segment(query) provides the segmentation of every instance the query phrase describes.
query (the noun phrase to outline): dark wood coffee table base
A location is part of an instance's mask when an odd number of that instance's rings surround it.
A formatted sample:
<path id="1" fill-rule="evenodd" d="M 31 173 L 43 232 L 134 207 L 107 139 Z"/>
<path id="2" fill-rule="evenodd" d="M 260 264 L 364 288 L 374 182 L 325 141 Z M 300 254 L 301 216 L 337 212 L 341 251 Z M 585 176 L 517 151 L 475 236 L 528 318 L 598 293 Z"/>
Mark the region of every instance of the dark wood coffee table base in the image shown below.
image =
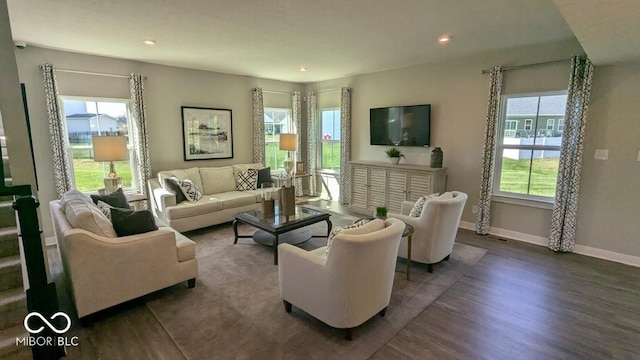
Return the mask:
<path id="1" fill-rule="evenodd" d="M 278 235 L 278 244 L 287 243 L 292 245 L 296 245 L 301 244 L 309 240 L 313 237 L 312 231 L 308 229 L 299 229 Z M 275 236 L 267 232 L 262 230 L 257 230 L 253 235 L 253 239 L 256 243 L 268 246 L 273 246 L 274 244 Z"/>

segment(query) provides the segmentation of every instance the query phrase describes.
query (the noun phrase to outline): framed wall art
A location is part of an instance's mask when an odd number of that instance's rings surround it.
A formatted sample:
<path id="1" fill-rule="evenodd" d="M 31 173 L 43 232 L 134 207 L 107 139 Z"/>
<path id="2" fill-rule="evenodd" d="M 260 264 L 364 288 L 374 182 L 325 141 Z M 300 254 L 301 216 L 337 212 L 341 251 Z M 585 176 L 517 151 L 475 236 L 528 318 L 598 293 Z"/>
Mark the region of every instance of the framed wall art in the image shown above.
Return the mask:
<path id="1" fill-rule="evenodd" d="M 224 109 L 182 106 L 183 149 L 185 161 L 194 160 L 223 159 L 233 158 L 232 112 L 230 109 Z"/>

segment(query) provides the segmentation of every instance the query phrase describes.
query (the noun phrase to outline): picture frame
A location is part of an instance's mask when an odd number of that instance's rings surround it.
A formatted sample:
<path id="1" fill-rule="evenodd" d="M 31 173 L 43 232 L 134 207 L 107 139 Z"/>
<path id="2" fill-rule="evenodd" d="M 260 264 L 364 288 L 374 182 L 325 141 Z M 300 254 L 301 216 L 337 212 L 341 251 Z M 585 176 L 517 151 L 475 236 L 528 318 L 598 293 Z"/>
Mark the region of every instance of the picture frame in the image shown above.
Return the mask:
<path id="1" fill-rule="evenodd" d="M 198 160 L 221 159 L 226 159 L 233 158 L 232 110 L 228 109 L 181 106 L 182 118 L 183 146 L 184 161 Z"/>
<path id="2" fill-rule="evenodd" d="M 305 162 L 296 162 L 296 173 L 301 174 L 305 174 L 304 163 Z"/>

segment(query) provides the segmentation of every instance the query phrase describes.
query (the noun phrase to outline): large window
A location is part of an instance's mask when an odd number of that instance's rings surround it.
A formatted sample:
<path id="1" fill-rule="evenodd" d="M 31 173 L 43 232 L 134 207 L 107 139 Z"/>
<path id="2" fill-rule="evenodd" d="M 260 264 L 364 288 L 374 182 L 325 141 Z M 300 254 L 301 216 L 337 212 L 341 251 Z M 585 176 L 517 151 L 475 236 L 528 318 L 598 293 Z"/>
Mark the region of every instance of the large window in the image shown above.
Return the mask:
<path id="1" fill-rule="evenodd" d="M 85 192 L 97 191 L 105 186 L 103 180 L 109 172 L 109 163 L 97 162 L 93 161 L 92 136 L 117 135 L 127 137 L 127 146 L 129 150 L 129 160 L 114 162 L 116 173 L 123 178 L 123 189 L 132 189 L 136 187 L 137 181 L 134 169 L 135 163 L 133 153 L 133 145 L 130 131 L 131 127 L 129 111 L 129 99 L 78 98 L 63 97 L 63 109 L 68 137 L 69 153 L 72 159 L 72 178 L 73 184 L 77 190 Z"/>
<path id="2" fill-rule="evenodd" d="M 555 119 L 564 119 L 567 97 L 566 92 L 541 93 L 521 95 L 507 95 L 502 97 L 501 117 L 497 145 L 495 191 L 496 195 L 503 195 L 534 200 L 551 201 L 555 195 L 560 150 L 564 125 L 555 127 Z"/>
<path id="3" fill-rule="evenodd" d="M 283 170 L 283 166 L 286 155 L 286 151 L 279 150 L 279 134 L 293 132 L 292 124 L 291 111 L 290 109 L 278 108 L 265 108 L 264 113 L 265 145 L 265 165 L 273 170 Z"/>
<path id="4" fill-rule="evenodd" d="M 340 158 L 341 140 L 340 136 L 341 122 L 341 118 L 340 109 L 321 109 L 320 149 L 321 153 L 320 165 L 322 169 L 339 170 L 340 168 Z"/>

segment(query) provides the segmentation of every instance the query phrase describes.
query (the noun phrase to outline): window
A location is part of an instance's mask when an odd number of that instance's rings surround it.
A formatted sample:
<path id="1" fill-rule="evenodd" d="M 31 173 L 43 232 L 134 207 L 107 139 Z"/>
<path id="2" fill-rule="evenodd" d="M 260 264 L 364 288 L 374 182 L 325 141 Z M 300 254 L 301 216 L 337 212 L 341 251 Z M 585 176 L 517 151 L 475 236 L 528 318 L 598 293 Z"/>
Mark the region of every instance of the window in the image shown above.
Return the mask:
<path id="1" fill-rule="evenodd" d="M 341 125 L 341 115 L 339 107 L 334 109 L 322 109 L 321 112 L 320 147 L 321 155 L 320 163 L 321 169 L 340 170 L 340 159 L 341 141 L 340 137 Z"/>
<path id="2" fill-rule="evenodd" d="M 69 145 L 69 153 L 72 159 L 72 182 L 76 189 L 83 192 L 92 192 L 105 187 L 103 180 L 109 172 L 109 163 L 97 162 L 93 161 L 92 136 L 115 135 L 126 136 L 129 153 L 129 160 L 114 162 L 116 172 L 123 180 L 123 189 L 132 189 L 137 186 L 136 165 L 131 134 L 128 130 L 132 128 L 129 110 L 129 99 L 80 98 L 74 97 L 62 97 L 64 113 Z"/>
<path id="3" fill-rule="evenodd" d="M 555 195 L 555 191 L 562 135 L 561 131 L 553 131 L 554 119 L 564 116 L 567 98 L 566 91 L 560 92 L 519 95 L 503 95 L 500 119 L 499 134 L 497 146 L 495 189 L 495 194 L 532 200 L 551 201 Z M 513 137 L 512 132 L 517 126 L 518 119 L 525 119 L 524 136 Z"/>
<path id="4" fill-rule="evenodd" d="M 563 119 L 558 119 L 558 123 L 557 130 L 560 132 L 562 132 L 564 128 L 564 124 L 565 120 Z"/>
<path id="5" fill-rule="evenodd" d="M 265 108 L 264 114 L 265 142 L 265 165 L 273 170 L 283 170 L 283 166 L 286 155 L 287 152 L 279 149 L 279 134 L 293 132 L 291 113 L 291 109 L 277 108 Z"/>

